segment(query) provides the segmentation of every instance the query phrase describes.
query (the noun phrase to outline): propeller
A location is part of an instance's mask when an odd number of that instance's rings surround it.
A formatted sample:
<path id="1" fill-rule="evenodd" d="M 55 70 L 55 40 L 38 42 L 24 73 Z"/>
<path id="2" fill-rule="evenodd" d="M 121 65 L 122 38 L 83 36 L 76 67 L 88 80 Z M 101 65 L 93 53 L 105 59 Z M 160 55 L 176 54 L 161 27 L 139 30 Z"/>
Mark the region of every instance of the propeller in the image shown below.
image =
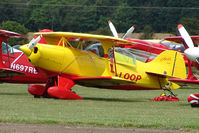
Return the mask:
<path id="1" fill-rule="evenodd" d="M 118 34 L 115 27 L 109 19 L 109 23 L 108 21 L 110 29 L 112 33 L 115 38 L 118 38 Z"/>
<path id="2" fill-rule="evenodd" d="M 132 33 L 135 29 L 136 25 L 133 25 L 126 33 L 122 38 L 122 39 L 126 39 L 131 33 L 132 35 Z"/>
<path id="3" fill-rule="evenodd" d="M 28 47 L 30 50 L 34 48 L 36 44 L 40 41 L 43 36 L 41 35 L 39 36 L 38 37 L 34 39 L 34 38 L 29 42 Z"/>
<path id="4" fill-rule="evenodd" d="M 191 38 L 186 30 L 181 23 L 180 25 L 179 23 L 178 28 L 179 32 L 184 40 L 186 44 L 188 47 L 184 52 L 187 58 L 192 61 L 196 61 L 199 65 L 199 49 L 198 47 L 194 47 L 194 44 Z"/>
<path id="5" fill-rule="evenodd" d="M 31 53 L 32 51 L 32 50 L 41 39 L 43 36 L 41 35 L 39 36 L 38 37 L 34 39 L 34 38 L 29 42 L 28 46 L 26 45 L 24 45 L 20 47 L 21 51 L 23 51 L 23 52 L 21 56 L 23 55 L 24 52 L 28 57 Z"/>
<path id="6" fill-rule="evenodd" d="M 179 32 L 184 40 L 188 47 L 190 48 L 194 47 L 193 41 L 192 40 L 185 28 L 184 28 L 182 24 L 179 24 L 178 27 Z"/>
<path id="7" fill-rule="evenodd" d="M 111 21 L 110 20 L 108 21 L 110 29 L 114 37 L 118 38 L 118 34 L 115 27 Z M 122 39 L 126 39 L 134 30 L 136 26 L 134 25 L 129 29 L 128 30 L 122 38 Z"/>

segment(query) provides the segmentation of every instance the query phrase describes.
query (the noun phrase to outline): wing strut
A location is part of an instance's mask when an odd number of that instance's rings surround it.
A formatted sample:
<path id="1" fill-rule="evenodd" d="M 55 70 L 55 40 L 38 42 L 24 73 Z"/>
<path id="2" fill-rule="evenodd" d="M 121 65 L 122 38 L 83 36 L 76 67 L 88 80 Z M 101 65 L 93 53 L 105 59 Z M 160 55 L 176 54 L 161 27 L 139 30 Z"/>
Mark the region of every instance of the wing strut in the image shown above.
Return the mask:
<path id="1" fill-rule="evenodd" d="M 113 46 L 113 51 L 114 61 L 115 73 L 116 78 L 118 76 L 117 73 L 116 63 L 115 52 L 114 48 Z"/>
<path id="2" fill-rule="evenodd" d="M 100 44 L 101 43 L 104 50 L 105 65 L 106 65 L 104 74 L 107 75 L 111 75 L 111 73 L 109 65 L 108 54 L 109 48 L 113 47 L 115 44 L 114 43 L 107 40 L 108 41 L 104 40 L 100 40 Z"/>

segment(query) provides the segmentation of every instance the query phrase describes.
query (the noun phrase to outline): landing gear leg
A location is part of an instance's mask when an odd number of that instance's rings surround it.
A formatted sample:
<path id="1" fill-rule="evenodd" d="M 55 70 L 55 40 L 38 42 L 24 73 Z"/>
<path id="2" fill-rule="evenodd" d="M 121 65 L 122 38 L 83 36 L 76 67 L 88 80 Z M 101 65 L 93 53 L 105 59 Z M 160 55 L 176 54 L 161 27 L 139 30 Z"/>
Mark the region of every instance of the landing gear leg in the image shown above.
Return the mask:
<path id="1" fill-rule="evenodd" d="M 61 99 L 75 100 L 79 100 L 84 99 L 72 91 L 71 92 L 71 88 L 75 85 L 75 82 L 73 80 L 60 76 L 58 76 L 57 79 L 57 83 L 55 85 L 48 88 L 47 92 L 50 97 L 53 97 Z"/>
<path id="2" fill-rule="evenodd" d="M 172 89 L 164 89 L 162 90 L 167 91 L 171 94 L 169 95 L 167 96 L 169 97 L 176 97 L 177 95 L 178 94 L 174 94 L 171 90 Z M 166 93 L 165 94 L 166 96 Z"/>
<path id="3" fill-rule="evenodd" d="M 159 97 L 154 97 L 153 101 L 179 101 L 178 97 L 177 99 L 177 94 L 175 94 L 171 91 L 170 87 L 171 83 L 169 81 L 168 84 L 164 85 L 166 86 L 162 88 L 164 89 L 162 90 L 167 91 L 171 94 L 167 96 L 166 93 L 162 93 Z"/>
<path id="4" fill-rule="evenodd" d="M 171 94 L 167 96 L 172 97 L 176 97 L 178 95 L 176 94 L 175 94 L 172 92 L 170 87 L 172 83 L 170 82 L 168 82 L 163 88 L 164 91 L 167 91 Z"/>

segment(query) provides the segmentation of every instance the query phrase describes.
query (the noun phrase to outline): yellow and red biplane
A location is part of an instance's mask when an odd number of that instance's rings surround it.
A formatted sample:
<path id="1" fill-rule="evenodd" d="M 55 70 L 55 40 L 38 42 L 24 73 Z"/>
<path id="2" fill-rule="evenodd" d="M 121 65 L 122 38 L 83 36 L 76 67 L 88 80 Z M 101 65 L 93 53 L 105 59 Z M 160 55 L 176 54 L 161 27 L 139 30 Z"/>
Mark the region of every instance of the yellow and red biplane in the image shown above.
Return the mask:
<path id="1" fill-rule="evenodd" d="M 152 61 L 148 63 L 144 63 L 136 60 L 134 55 L 124 49 L 114 47 L 120 44 L 134 45 L 134 42 L 109 36 L 86 34 L 82 33 L 62 32 L 43 32 L 34 34 L 40 37 L 43 36 L 48 44 L 43 44 L 39 43 L 31 45 L 24 45 L 19 48 L 27 55 L 29 61 L 36 67 L 39 72 L 44 74 L 50 78 L 46 85 L 42 87 L 37 85 L 29 87 L 28 89 L 31 94 L 35 96 L 52 97 L 63 99 L 83 99 L 83 98 L 74 93 L 71 89 L 75 84 L 77 84 L 89 87 L 94 87 L 110 89 L 131 90 L 153 90 L 162 89 L 169 90 L 179 88 L 177 84 L 168 81 L 169 78 L 186 78 L 185 64 L 182 56 L 180 52 L 170 50 L 163 52 L 156 58 Z M 101 43 L 100 47 L 96 47 L 90 50 L 82 48 L 85 41 L 97 41 Z M 78 44 L 75 48 L 71 41 L 78 40 Z M 101 52 L 98 54 L 91 52 L 96 49 Z"/>

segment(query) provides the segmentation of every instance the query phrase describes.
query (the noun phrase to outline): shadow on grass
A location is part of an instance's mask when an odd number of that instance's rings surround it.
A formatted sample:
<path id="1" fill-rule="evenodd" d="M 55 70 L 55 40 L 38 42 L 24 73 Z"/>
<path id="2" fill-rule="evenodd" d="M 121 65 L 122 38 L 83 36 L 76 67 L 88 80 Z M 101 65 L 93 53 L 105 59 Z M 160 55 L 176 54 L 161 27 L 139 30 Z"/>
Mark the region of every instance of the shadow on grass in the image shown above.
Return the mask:
<path id="1" fill-rule="evenodd" d="M 114 98 L 103 98 L 89 97 L 84 97 L 84 100 L 91 100 L 100 101 L 113 102 L 145 102 L 150 100 L 147 99 L 128 99 Z"/>
<path id="2" fill-rule="evenodd" d="M 29 95 L 26 93 L 0 93 L 0 95 Z"/>
<path id="3" fill-rule="evenodd" d="M 181 106 L 186 106 L 184 107 L 189 106 L 191 107 L 191 106 L 188 102 L 187 104 L 183 103 L 185 104 L 178 104 Z"/>

